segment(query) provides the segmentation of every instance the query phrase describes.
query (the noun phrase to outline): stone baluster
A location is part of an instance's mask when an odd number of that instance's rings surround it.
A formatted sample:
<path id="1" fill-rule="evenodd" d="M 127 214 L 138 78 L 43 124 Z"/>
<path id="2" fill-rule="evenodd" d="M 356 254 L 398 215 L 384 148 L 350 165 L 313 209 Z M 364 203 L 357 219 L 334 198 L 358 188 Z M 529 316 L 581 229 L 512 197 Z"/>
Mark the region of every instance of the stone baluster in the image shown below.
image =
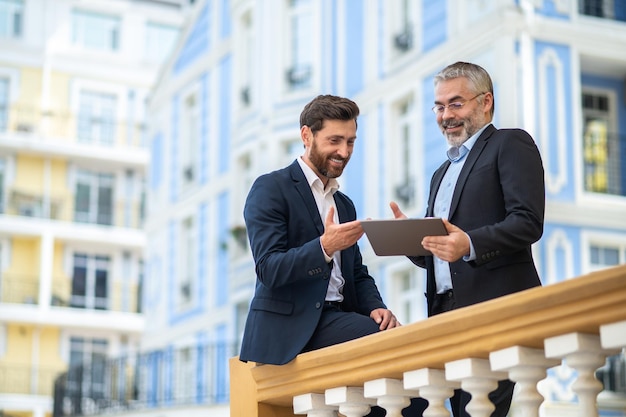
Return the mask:
<path id="1" fill-rule="evenodd" d="M 600 326 L 600 335 L 602 347 L 606 349 L 618 349 L 626 347 L 626 321 L 619 322 Z"/>
<path id="2" fill-rule="evenodd" d="M 599 335 L 576 333 L 570 333 L 564 335 L 552 337 L 545 339 L 544 344 L 546 357 L 564 359 L 567 366 L 577 371 L 578 375 L 572 386 L 572 390 L 578 397 L 579 417 L 598 417 L 597 402 L 597 396 L 603 389 L 602 383 L 595 378 L 595 371 L 605 363 L 606 357 L 609 353 L 601 347 Z"/>
<path id="3" fill-rule="evenodd" d="M 521 417 L 539 417 L 539 409 L 544 400 L 543 396 L 538 392 L 537 387 L 538 382 L 547 376 L 547 368 L 559 365 L 562 361 L 555 359 L 547 359 L 542 349 L 536 349 L 519 346 L 515 346 L 490 353 L 490 357 L 491 369 L 495 371 L 508 371 L 509 379 L 517 383 L 517 390 L 515 399 L 515 403 L 520 406 Z"/>
<path id="4" fill-rule="evenodd" d="M 403 381 L 395 379 L 383 378 L 375 380 L 366 381 L 364 385 L 364 398 L 373 398 L 377 400 L 377 405 L 386 410 L 386 417 L 401 417 L 401 410 L 410 405 L 410 399 L 418 396 L 418 392 L 414 390 L 407 390 L 403 385 Z"/>
<path id="5" fill-rule="evenodd" d="M 294 414 L 305 414 L 309 417 L 337 417 L 337 406 L 327 405 L 325 401 L 325 395 L 323 394 L 310 393 L 296 396 L 293 399 L 293 404 Z"/>
<path id="6" fill-rule="evenodd" d="M 418 390 L 421 397 L 429 402 L 428 408 L 423 413 L 423 417 L 450 417 L 450 413 L 445 406 L 445 400 L 451 397 L 454 393 L 454 389 L 460 388 L 460 383 L 457 381 L 452 381 L 446 380 L 445 371 L 437 369 L 424 368 L 417 370 L 404 372 L 404 388 Z"/>
<path id="7" fill-rule="evenodd" d="M 491 414 L 495 407 L 488 397 L 489 393 L 497 388 L 499 380 L 507 379 L 506 373 L 502 372 L 495 372 L 491 370 L 489 360 L 485 359 L 470 358 L 449 362 L 445 364 L 445 374 L 447 380 L 461 381 L 461 388 L 470 393 L 472 398 L 466 407 L 466 411 L 473 417 L 490 417 Z"/>
<path id="8" fill-rule="evenodd" d="M 375 405 L 375 400 L 368 399 L 364 397 L 364 390 L 360 387 L 339 387 L 326 389 L 325 394 L 325 404 L 338 406 L 338 412 L 347 417 L 363 417 L 369 413 L 372 405 Z"/>

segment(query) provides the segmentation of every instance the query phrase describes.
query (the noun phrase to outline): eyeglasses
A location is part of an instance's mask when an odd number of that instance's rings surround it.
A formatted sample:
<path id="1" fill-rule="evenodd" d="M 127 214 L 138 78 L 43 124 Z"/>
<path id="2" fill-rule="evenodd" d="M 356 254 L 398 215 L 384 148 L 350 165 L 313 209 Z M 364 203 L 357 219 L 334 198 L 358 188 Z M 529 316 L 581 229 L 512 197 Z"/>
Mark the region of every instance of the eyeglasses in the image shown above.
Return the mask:
<path id="1" fill-rule="evenodd" d="M 453 102 L 447 105 L 438 104 L 433 107 L 432 106 L 432 110 L 436 115 L 443 114 L 446 108 L 451 111 L 455 112 L 459 110 L 466 104 L 480 96 L 486 94 L 486 92 L 482 92 L 471 98 L 463 102 Z"/>

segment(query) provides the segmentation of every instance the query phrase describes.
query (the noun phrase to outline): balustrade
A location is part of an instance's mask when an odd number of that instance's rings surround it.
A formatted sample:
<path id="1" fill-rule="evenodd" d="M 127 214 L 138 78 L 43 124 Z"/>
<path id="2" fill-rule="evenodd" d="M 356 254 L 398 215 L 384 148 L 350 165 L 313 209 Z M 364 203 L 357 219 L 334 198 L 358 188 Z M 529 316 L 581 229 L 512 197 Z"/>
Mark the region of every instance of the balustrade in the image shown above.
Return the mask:
<path id="1" fill-rule="evenodd" d="M 467 410 L 473 417 L 489 416 L 493 406 L 486 395 L 496 387 L 497 381 L 508 378 L 516 382 L 516 390 L 513 401 L 517 416 L 536 417 L 545 401 L 537 389 L 538 383 L 545 379 L 549 368 L 563 364 L 578 372 L 571 388 L 577 397 L 578 417 L 598 417 L 597 396 L 604 386 L 595 378 L 595 371 L 605 363 L 606 358 L 626 348 L 626 264 L 547 286 L 532 289 L 443 314 L 418 322 L 327 348 L 301 354 L 288 364 L 280 366 L 240 362 L 236 357 L 230 360 L 231 384 L 231 417 L 281 417 L 299 415 L 326 417 L 342 414 L 348 417 L 366 416 L 371 406 L 376 404 L 386 409 L 388 416 L 398 416 L 411 397 L 421 397 L 430 401 L 424 417 L 442 417 L 451 415 L 444 405 L 455 389 L 461 387 L 473 395 Z"/>

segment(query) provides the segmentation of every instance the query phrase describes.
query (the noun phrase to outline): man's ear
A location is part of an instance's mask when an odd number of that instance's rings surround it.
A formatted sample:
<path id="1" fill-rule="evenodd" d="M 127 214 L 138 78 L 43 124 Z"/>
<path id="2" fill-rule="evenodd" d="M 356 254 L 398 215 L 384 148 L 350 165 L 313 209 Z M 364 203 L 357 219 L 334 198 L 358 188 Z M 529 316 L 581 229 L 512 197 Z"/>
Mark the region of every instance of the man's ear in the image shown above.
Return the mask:
<path id="1" fill-rule="evenodd" d="M 308 126 L 304 125 L 305 126 L 302 126 L 300 131 L 301 137 L 302 140 L 305 147 L 309 146 L 312 140 L 312 132 L 310 128 Z"/>

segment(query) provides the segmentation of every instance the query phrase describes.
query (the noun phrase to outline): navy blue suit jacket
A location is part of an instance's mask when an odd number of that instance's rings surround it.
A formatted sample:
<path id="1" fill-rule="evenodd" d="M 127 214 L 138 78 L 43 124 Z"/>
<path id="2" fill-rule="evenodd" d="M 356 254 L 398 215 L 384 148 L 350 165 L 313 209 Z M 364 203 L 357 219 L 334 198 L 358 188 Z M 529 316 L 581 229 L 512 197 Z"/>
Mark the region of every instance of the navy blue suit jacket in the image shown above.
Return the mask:
<path id="1" fill-rule="evenodd" d="M 332 267 L 325 259 L 320 242 L 324 227 L 310 187 L 298 162 L 294 161 L 290 166 L 259 177 L 252 186 L 244 206 L 244 216 L 254 261 L 257 278 L 256 286 L 245 327 L 240 356 L 240 360 L 271 364 L 283 364 L 292 360 L 305 346 L 316 328 L 322 312 Z M 353 311 L 368 316 L 372 310 L 386 307 L 372 278 L 363 264 L 359 247 L 355 244 L 341 252 L 342 273 L 344 281 L 342 310 Z M 340 223 L 356 220 L 356 212 L 352 201 L 344 194 L 338 191 L 334 195 Z"/>
<path id="2" fill-rule="evenodd" d="M 489 124 L 474 144 L 461 171 L 452 197 L 448 220 L 462 229 L 471 237 L 476 253 L 476 261 L 467 262 L 462 259 L 450 264 L 454 294 L 457 308 L 473 304 L 540 285 L 540 280 L 532 258 L 531 245 L 539 239 L 543 232 L 545 201 L 544 172 L 540 154 L 532 138 L 525 131 L 518 129 L 498 129 Z M 413 262 L 427 269 L 427 288 L 426 295 L 431 315 L 432 301 L 436 292 L 433 256 L 412 258 Z M 450 162 L 446 160 L 432 176 L 426 216 L 432 216 L 436 194 Z"/>

